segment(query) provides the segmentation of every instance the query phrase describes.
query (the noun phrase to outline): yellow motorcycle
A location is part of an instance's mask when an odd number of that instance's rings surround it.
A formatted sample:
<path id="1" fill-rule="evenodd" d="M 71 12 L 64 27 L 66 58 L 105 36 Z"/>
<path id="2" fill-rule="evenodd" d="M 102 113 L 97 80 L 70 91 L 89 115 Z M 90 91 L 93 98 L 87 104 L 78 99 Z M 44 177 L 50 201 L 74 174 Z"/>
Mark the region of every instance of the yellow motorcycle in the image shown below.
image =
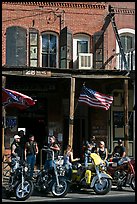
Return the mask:
<path id="1" fill-rule="evenodd" d="M 71 187 L 72 189 L 76 189 L 76 188 L 80 190 L 82 188 L 93 189 L 96 194 L 104 195 L 108 193 L 111 189 L 112 185 L 112 177 L 108 174 L 106 172 L 106 163 L 101 159 L 99 155 L 95 153 L 90 153 L 91 163 L 88 163 L 88 166 L 82 165 L 79 163 L 76 168 L 76 164 L 74 169 L 74 167 L 73 166 L 72 173 L 72 183 Z"/>

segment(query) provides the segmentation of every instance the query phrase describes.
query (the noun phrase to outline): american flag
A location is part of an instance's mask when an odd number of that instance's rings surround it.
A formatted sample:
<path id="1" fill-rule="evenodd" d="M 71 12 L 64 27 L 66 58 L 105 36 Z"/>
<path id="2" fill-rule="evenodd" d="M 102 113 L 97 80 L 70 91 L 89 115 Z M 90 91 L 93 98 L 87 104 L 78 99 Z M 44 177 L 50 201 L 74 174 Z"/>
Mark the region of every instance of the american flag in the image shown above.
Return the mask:
<path id="1" fill-rule="evenodd" d="M 84 103 L 90 106 L 95 107 L 104 108 L 102 109 L 108 110 L 113 101 L 113 96 L 109 96 L 105 94 L 103 94 L 88 88 L 83 85 L 82 91 L 79 97 L 78 102 Z"/>

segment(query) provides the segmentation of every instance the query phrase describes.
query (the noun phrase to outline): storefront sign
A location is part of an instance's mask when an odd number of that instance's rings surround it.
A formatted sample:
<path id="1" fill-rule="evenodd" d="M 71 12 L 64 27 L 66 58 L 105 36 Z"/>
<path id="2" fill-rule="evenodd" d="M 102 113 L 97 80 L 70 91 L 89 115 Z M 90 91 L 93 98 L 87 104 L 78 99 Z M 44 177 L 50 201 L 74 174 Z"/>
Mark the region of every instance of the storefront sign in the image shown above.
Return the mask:
<path id="1" fill-rule="evenodd" d="M 51 76 L 51 71 L 38 71 L 34 70 L 31 70 L 23 72 L 26 74 L 24 75 L 38 76 L 45 76 L 43 77 L 47 76 L 47 77 Z"/>

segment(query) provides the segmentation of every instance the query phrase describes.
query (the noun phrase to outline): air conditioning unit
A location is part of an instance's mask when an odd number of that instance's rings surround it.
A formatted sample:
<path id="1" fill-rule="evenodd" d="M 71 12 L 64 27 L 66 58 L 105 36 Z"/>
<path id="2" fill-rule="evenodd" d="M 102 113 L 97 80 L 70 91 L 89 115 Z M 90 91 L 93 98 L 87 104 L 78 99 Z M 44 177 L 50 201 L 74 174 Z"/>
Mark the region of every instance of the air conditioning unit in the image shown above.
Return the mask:
<path id="1" fill-rule="evenodd" d="M 93 67 L 93 54 L 91 53 L 79 53 L 78 62 L 78 68 L 81 69 L 92 69 Z"/>

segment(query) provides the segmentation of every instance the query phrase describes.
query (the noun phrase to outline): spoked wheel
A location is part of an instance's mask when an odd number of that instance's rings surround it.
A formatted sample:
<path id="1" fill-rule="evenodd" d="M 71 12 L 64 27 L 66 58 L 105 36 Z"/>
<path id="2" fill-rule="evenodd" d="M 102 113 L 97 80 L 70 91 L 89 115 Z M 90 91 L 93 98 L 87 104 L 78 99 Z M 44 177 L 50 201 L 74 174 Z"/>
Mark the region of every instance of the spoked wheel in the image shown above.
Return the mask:
<path id="1" fill-rule="evenodd" d="M 67 193 L 69 189 L 69 184 L 65 179 L 61 178 L 59 178 L 59 186 L 58 186 L 56 181 L 54 182 L 53 183 L 52 188 L 51 186 L 51 191 L 54 197 L 64 197 Z"/>
<path id="2" fill-rule="evenodd" d="M 23 201 L 27 199 L 32 195 L 34 188 L 33 182 L 29 180 L 25 180 L 22 185 L 22 182 L 19 182 L 16 187 L 15 191 L 16 199 L 20 201 Z"/>
<path id="3" fill-rule="evenodd" d="M 105 178 L 101 178 L 101 182 L 98 180 L 96 180 L 94 187 L 94 192 L 95 190 L 96 194 L 104 195 L 108 193 L 111 189 L 112 185 L 112 183 L 111 179 Z"/>

